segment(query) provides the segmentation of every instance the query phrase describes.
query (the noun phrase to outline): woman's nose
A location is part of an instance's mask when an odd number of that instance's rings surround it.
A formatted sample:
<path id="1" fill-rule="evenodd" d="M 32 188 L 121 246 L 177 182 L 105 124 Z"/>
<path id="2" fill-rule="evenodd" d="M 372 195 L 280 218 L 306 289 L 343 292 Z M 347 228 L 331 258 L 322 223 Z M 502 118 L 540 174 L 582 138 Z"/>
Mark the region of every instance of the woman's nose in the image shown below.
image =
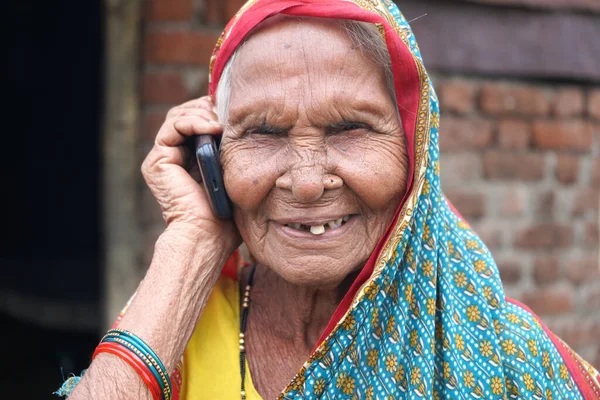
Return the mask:
<path id="1" fill-rule="evenodd" d="M 297 202 L 306 203 L 313 202 L 321 198 L 325 190 L 335 189 L 343 186 L 343 181 L 339 176 L 323 172 L 322 166 L 310 166 L 297 168 L 279 177 L 276 182 L 276 187 L 292 191 L 293 195 Z"/>

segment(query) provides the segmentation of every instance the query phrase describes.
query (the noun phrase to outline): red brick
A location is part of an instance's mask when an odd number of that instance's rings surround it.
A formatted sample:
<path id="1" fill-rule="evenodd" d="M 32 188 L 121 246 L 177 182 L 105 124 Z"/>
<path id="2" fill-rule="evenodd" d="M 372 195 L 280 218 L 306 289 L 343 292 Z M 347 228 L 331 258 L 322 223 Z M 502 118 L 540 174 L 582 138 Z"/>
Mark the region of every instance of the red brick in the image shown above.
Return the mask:
<path id="1" fill-rule="evenodd" d="M 519 216 L 523 214 L 527 200 L 527 190 L 521 186 L 512 185 L 507 187 L 503 190 L 503 196 L 500 212 L 501 216 Z"/>
<path id="2" fill-rule="evenodd" d="M 600 271 L 598 263 L 598 254 L 593 254 L 589 256 L 571 259 L 565 264 L 566 275 L 570 282 L 575 285 L 579 285 L 586 281 L 593 280 L 600 278 Z"/>
<path id="3" fill-rule="evenodd" d="M 531 140 L 531 125 L 525 121 L 510 119 L 500 121 L 498 128 L 498 141 L 500 146 L 509 149 L 525 149 L 528 147 Z"/>
<path id="4" fill-rule="evenodd" d="M 546 221 L 551 220 L 554 216 L 555 200 L 555 196 L 554 192 L 550 191 L 546 191 L 539 194 L 537 198 L 535 211 L 537 217 Z"/>
<path id="5" fill-rule="evenodd" d="M 544 249 L 565 248 L 571 245 L 573 238 L 573 229 L 571 225 L 563 225 L 548 223 L 537 224 L 523 229 L 518 232 L 515 241 L 515 246 L 524 249 Z"/>
<path id="6" fill-rule="evenodd" d="M 149 0 L 147 3 L 146 14 L 147 18 L 152 21 L 187 21 L 191 19 L 194 13 L 194 7 L 193 0 Z"/>
<path id="7" fill-rule="evenodd" d="M 542 149 L 559 150 L 586 151 L 590 151 L 592 143 L 592 125 L 587 122 L 579 120 L 571 121 L 536 121 L 533 125 L 533 140 L 535 145 Z"/>
<path id="8" fill-rule="evenodd" d="M 153 112 L 147 113 L 143 116 L 142 123 L 142 138 L 153 141 L 157 134 L 160 128 L 165 120 L 167 111 L 163 112 Z"/>
<path id="9" fill-rule="evenodd" d="M 226 2 L 226 12 L 227 20 L 231 19 L 246 2 L 246 0 L 229 0 L 227 1 Z"/>
<path id="10" fill-rule="evenodd" d="M 599 287 L 594 288 L 589 292 L 587 294 L 586 304 L 586 308 L 597 311 L 600 307 L 600 288 L 599 290 L 600 285 L 597 286 Z"/>
<path id="11" fill-rule="evenodd" d="M 484 85 L 481 90 L 480 102 L 480 106 L 483 111 L 490 114 L 500 114 L 505 115 L 510 114 L 521 115 L 546 116 L 550 114 L 551 104 L 548 94 L 543 90 L 534 86 L 524 86 L 512 84 L 500 83 Z"/>
<path id="12" fill-rule="evenodd" d="M 224 11 L 225 3 L 221 0 L 204 0 L 204 6 L 203 11 L 201 15 L 203 18 L 203 22 L 207 24 L 216 24 L 225 25 L 228 21 Z"/>
<path id="13" fill-rule="evenodd" d="M 147 62 L 154 63 L 207 65 L 219 34 L 212 32 L 192 32 L 180 31 L 178 32 L 152 32 L 147 35 L 145 47 L 145 58 Z"/>
<path id="14" fill-rule="evenodd" d="M 521 278 L 522 274 L 522 267 L 518 261 L 514 260 L 497 260 L 497 265 L 501 278 L 502 282 L 506 284 L 515 284 L 519 282 Z"/>
<path id="15" fill-rule="evenodd" d="M 484 154 L 483 164 L 485 177 L 489 179 L 509 179 L 529 181 L 540 180 L 544 174 L 545 161 L 542 154 L 526 153 L 518 153 L 494 151 L 489 151 Z"/>
<path id="16" fill-rule="evenodd" d="M 525 293 L 523 296 L 523 302 L 533 310 L 538 315 L 554 315 L 568 313 L 573 310 L 573 295 L 571 291 L 564 289 L 545 288 L 533 292 Z"/>
<path id="17" fill-rule="evenodd" d="M 596 89 L 592 91 L 591 91 L 588 98 L 588 108 L 587 106 L 589 116 L 590 116 L 598 120 L 600 120 L 600 89 Z"/>
<path id="18" fill-rule="evenodd" d="M 439 139 L 440 149 L 443 151 L 462 151 L 468 149 L 481 149 L 489 146 L 493 139 L 493 124 L 489 121 L 483 120 L 461 119 L 450 117 L 445 117 L 441 124 Z"/>
<path id="19" fill-rule="evenodd" d="M 592 137 L 592 148 L 591 153 L 597 158 L 600 153 L 600 123 L 591 123 Z"/>
<path id="20" fill-rule="evenodd" d="M 459 190 L 450 190 L 445 192 L 445 194 L 461 215 L 467 219 L 479 218 L 485 215 L 485 206 L 486 202 L 485 195 L 479 192 L 471 192 Z"/>
<path id="21" fill-rule="evenodd" d="M 554 98 L 553 110 L 553 114 L 558 117 L 570 117 L 581 116 L 585 107 L 585 100 L 583 91 L 579 88 L 563 88 L 557 92 Z"/>
<path id="22" fill-rule="evenodd" d="M 554 282 L 558 279 L 559 275 L 559 263 L 557 257 L 551 257 L 540 257 L 535 260 L 534 269 L 533 273 L 535 281 L 539 284 L 546 284 Z"/>
<path id="23" fill-rule="evenodd" d="M 189 94 L 184 84 L 181 74 L 176 72 L 159 72 L 157 73 L 147 73 L 143 79 L 143 101 L 147 103 L 164 104 L 179 103 L 183 102 L 189 98 Z"/>
<path id="24" fill-rule="evenodd" d="M 587 223 L 584 227 L 584 244 L 589 247 L 596 248 L 600 247 L 600 226 L 596 223 Z"/>
<path id="25" fill-rule="evenodd" d="M 597 187 L 595 188 L 600 188 L 600 158 L 596 158 L 593 160 L 592 169 L 593 169 L 592 174 L 592 186 Z"/>
<path id="26" fill-rule="evenodd" d="M 573 155 L 563 154 L 559 154 L 557 159 L 556 172 L 556 177 L 558 181 L 564 184 L 571 184 L 576 182 L 578 178 L 579 171 L 580 157 Z"/>
<path id="27" fill-rule="evenodd" d="M 583 215 L 589 213 L 597 213 L 599 208 L 600 196 L 600 191 L 596 189 L 588 188 L 579 190 L 574 194 L 573 209 L 573 215 L 578 216 Z"/>
<path id="28" fill-rule="evenodd" d="M 446 80 L 437 86 L 440 100 L 440 106 L 442 111 L 448 111 L 463 114 L 468 113 L 474 110 L 475 87 L 471 82 L 463 80 Z"/>

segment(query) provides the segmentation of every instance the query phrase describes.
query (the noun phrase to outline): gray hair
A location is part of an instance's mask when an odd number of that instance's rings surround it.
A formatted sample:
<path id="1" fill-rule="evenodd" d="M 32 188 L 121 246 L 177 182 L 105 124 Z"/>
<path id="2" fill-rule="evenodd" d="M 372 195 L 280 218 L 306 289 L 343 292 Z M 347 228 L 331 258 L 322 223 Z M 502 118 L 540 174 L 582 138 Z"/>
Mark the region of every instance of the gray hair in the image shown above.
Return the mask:
<path id="1" fill-rule="evenodd" d="M 352 20 L 332 19 L 346 31 L 352 41 L 367 58 L 377 65 L 383 67 L 385 75 L 387 88 L 396 108 L 396 114 L 400 119 L 395 91 L 391 59 L 384 39 L 378 29 L 374 24 Z M 239 54 L 240 50 L 246 42 L 247 37 L 237 48 L 228 61 L 223 71 L 218 84 L 216 94 L 216 99 L 217 115 L 222 124 L 227 125 L 229 117 L 229 111 L 232 83 L 232 67 Z M 305 17 L 298 18 L 294 17 L 296 19 L 301 19 Z"/>

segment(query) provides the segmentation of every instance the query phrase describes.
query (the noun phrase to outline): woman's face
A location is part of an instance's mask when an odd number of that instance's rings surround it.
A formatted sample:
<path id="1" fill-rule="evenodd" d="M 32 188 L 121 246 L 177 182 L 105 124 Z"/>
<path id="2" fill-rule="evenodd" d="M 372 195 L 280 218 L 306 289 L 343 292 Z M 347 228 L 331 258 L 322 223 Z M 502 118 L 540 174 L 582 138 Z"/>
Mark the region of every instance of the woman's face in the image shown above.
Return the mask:
<path id="1" fill-rule="evenodd" d="M 254 34 L 242 48 L 232 67 L 232 85 L 229 120 L 223 136 L 221 152 L 226 189 L 235 206 L 235 222 L 252 255 L 261 263 L 272 269 L 289 282 L 299 285 L 317 287 L 333 287 L 364 264 L 391 221 L 405 191 L 407 176 L 407 156 L 402 128 L 397 116 L 394 103 L 387 89 L 384 70 L 363 55 L 339 26 L 327 20 L 284 20 L 266 24 Z"/>

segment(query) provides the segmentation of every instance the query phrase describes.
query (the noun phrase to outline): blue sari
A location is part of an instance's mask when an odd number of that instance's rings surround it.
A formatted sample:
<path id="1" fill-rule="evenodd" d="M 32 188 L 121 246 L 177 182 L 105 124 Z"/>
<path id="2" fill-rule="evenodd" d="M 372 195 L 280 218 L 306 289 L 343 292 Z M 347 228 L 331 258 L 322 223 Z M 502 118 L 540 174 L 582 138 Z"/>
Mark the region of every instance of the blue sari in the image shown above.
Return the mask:
<path id="1" fill-rule="evenodd" d="M 359 20 L 376 24 L 385 40 L 391 56 L 398 104 L 406 137 L 410 162 L 409 188 L 390 227 L 336 312 L 309 359 L 280 395 L 280 399 L 424 399 L 497 399 L 514 398 L 537 399 L 600 399 L 600 379 L 597 372 L 548 330 L 525 306 L 506 298 L 495 262 L 485 245 L 447 200 L 441 190 L 438 137 L 440 122 L 438 99 L 423 64 L 417 43 L 408 23 L 395 4 L 388 0 L 251 0 L 246 3 L 226 28 L 218 42 L 211 60 L 210 91 L 214 96 L 220 75 L 229 57 L 255 25 L 269 17 L 278 14 Z"/>

